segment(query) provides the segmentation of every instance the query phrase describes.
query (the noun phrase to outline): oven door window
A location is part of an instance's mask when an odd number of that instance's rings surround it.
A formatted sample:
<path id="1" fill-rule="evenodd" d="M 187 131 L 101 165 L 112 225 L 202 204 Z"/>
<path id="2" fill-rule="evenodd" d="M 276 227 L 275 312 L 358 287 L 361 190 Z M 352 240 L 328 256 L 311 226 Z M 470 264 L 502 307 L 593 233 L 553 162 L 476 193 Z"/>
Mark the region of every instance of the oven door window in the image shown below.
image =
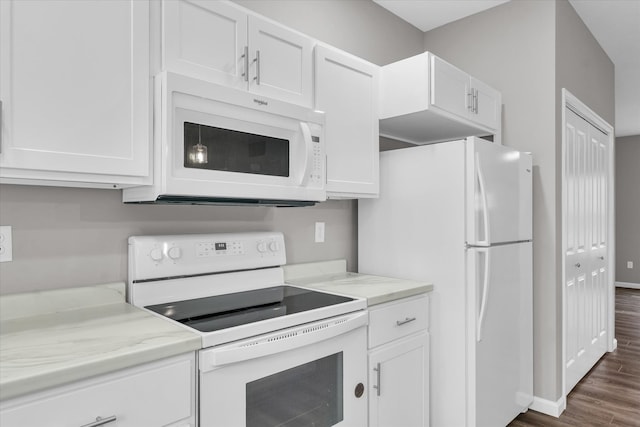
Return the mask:
<path id="1" fill-rule="evenodd" d="M 289 140 L 188 122 L 184 122 L 184 167 L 189 168 L 284 177 L 290 177 L 290 144 Z"/>
<path id="2" fill-rule="evenodd" d="M 335 425 L 343 420 L 343 353 L 341 352 L 317 360 L 282 371 L 246 384 L 246 427 L 265 427 L 272 426 L 293 427 L 304 426 L 327 427 Z"/>

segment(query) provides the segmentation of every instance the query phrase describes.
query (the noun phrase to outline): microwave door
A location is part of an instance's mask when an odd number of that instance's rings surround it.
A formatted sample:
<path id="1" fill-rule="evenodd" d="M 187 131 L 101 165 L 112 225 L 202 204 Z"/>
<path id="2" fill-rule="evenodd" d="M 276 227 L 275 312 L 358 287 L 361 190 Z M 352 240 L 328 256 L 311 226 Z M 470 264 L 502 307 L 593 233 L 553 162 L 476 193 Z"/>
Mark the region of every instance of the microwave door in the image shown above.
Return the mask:
<path id="1" fill-rule="evenodd" d="M 194 112 L 188 110 L 176 109 L 177 124 L 174 130 L 174 141 L 180 142 L 173 148 L 172 183 L 174 193 L 231 198 L 282 199 L 287 200 L 325 200 L 324 183 L 324 151 L 321 146 L 320 132 L 323 128 L 319 125 L 289 120 L 278 127 Z"/>

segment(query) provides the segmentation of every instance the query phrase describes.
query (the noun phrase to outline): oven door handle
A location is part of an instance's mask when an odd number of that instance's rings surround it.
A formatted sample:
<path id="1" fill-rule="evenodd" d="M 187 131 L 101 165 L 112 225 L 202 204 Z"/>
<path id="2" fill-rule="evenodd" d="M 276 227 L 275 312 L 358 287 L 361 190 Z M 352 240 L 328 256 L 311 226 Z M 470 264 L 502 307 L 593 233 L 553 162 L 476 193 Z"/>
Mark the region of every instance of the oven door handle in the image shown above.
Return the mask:
<path id="1" fill-rule="evenodd" d="M 291 350 L 330 339 L 367 325 L 369 316 L 363 311 L 347 315 L 308 324 L 252 338 L 215 348 L 201 350 L 199 354 L 200 360 L 200 372 L 207 372 L 228 364 L 241 362 Z"/>

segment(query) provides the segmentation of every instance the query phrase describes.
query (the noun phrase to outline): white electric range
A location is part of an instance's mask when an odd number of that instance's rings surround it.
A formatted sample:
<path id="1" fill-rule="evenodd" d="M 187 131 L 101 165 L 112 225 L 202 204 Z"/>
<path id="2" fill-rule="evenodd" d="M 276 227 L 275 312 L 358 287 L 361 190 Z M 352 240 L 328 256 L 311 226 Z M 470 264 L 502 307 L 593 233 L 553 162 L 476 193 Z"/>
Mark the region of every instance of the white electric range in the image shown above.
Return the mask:
<path id="1" fill-rule="evenodd" d="M 129 237 L 129 265 L 128 298 L 129 302 L 180 324 L 200 334 L 203 348 L 199 353 L 199 418 L 201 426 L 366 426 L 367 412 L 366 395 L 366 301 L 285 284 L 281 266 L 287 263 L 284 236 L 276 232 L 250 233 L 148 236 Z"/>

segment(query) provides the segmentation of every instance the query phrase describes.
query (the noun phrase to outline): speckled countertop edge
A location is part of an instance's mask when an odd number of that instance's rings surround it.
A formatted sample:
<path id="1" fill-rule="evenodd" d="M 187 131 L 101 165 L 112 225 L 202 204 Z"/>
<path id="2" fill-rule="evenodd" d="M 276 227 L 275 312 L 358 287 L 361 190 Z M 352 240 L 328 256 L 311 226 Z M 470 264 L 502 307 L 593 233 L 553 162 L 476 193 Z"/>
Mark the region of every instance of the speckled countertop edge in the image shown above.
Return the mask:
<path id="1" fill-rule="evenodd" d="M 124 284 L 108 284 L 88 287 L 3 296 L 0 297 L 0 307 L 12 307 L 3 313 L 0 325 L 0 399 L 4 400 L 79 380 L 176 355 L 201 348 L 201 336 L 182 327 L 124 302 Z"/>

